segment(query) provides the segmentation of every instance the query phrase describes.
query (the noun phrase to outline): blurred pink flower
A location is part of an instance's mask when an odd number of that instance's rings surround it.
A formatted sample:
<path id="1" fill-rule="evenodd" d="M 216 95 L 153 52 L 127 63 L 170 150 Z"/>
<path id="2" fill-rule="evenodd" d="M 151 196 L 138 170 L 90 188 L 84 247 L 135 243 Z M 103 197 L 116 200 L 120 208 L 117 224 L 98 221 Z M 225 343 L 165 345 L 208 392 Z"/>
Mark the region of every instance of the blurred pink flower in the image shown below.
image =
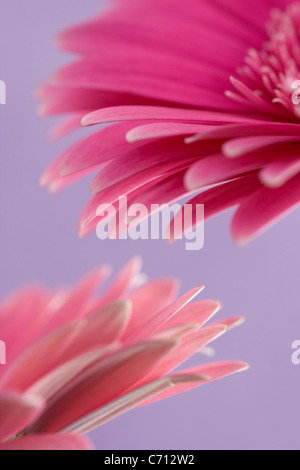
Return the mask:
<path id="1" fill-rule="evenodd" d="M 99 203 L 114 203 L 119 196 L 127 194 L 131 203 L 167 203 L 197 192 L 193 202 L 205 204 L 207 218 L 231 207 L 238 206 L 232 222 L 233 237 L 241 244 L 250 240 L 300 203 L 299 110 L 294 81 L 300 78 L 300 3 L 286 0 L 186 0 L 114 0 L 112 8 L 94 19 L 64 32 L 58 38 L 58 46 L 80 56 L 77 60 L 56 73 L 39 92 L 44 101 L 41 114 L 72 113 L 72 118 L 56 130 L 56 136 L 78 125 L 80 116 L 84 126 L 119 121 L 116 125 L 101 130 L 67 150 L 43 175 L 42 184 L 55 191 L 92 170 L 102 168 L 93 181 L 91 189 L 94 196 L 81 218 L 79 231 L 83 236 L 97 225 L 96 209 Z"/>
<path id="2" fill-rule="evenodd" d="M 228 362 L 209 364 L 178 372 L 171 372 L 191 356 L 227 330 L 241 322 L 241 318 L 226 319 L 208 326 L 202 327 L 220 308 L 219 302 L 208 300 L 193 303 L 189 302 L 203 289 L 199 287 L 174 301 L 178 283 L 171 279 L 161 279 L 141 285 L 143 278 L 139 272 L 140 264 L 139 259 L 133 259 L 121 272 L 100 297 L 94 295 L 95 291 L 108 275 L 107 267 L 102 267 L 90 275 L 72 290 L 58 290 L 50 293 L 38 288 L 28 289 L 14 295 L 0 305 L 0 326 L 1 338 L 7 345 L 7 365 L 0 365 L 0 449 L 90 449 L 90 443 L 81 435 L 135 407 L 166 398 L 247 368 L 246 364 L 239 362 Z"/>

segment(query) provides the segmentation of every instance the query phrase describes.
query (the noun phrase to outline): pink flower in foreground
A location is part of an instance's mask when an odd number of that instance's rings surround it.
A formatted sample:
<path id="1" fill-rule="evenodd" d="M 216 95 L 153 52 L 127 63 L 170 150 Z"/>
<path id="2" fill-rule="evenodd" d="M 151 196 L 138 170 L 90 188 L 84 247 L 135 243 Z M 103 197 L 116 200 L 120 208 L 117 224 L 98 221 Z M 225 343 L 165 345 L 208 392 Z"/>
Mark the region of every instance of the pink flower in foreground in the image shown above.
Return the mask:
<path id="1" fill-rule="evenodd" d="M 246 243 L 300 203 L 300 146 L 299 129 L 300 107 L 295 81 L 300 78 L 300 3 L 286 0 L 186 0 L 114 0 L 112 9 L 90 21 L 61 33 L 58 39 L 59 47 L 80 55 L 76 61 L 56 73 L 41 91 L 43 99 L 42 114 L 72 113 L 72 119 L 59 128 L 59 133 L 69 130 L 83 117 L 83 126 L 119 121 L 116 125 L 103 129 L 67 150 L 44 174 L 42 183 L 55 191 L 91 170 L 102 167 L 90 186 L 94 196 L 81 218 L 79 234 L 84 235 L 97 225 L 96 209 L 100 203 L 115 203 L 119 195 L 128 195 L 129 202 L 147 204 L 168 203 L 193 193 L 198 193 L 192 202 L 205 204 L 207 218 L 233 206 L 238 206 L 232 222 L 233 237 L 240 243 Z"/>
<path id="2" fill-rule="evenodd" d="M 239 362 L 228 362 L 209 364 L 178 372 L 171 372 L 194 354 L 229 329 L 241 322 L 241 318 L 226 319 L 208 326 L 202 327 L 220 308 L 219 302 L 208 300 L 189 303 L 203 289 L 198 287 L 176 300 L 177 282 L 171 279 L 160 279 L 137 287 L 143 278 L 139 273 L 140 264 L 138 259 L 133 259 L 121 272 L 99 298 L 93 294 L 109 273 L 106 266 L 93 273 L 71 291 L 60 290 L 50 293 L 37 288 L 27 289 L 6 300 L 0 307 L 0 331 L 7 348 L 7 365 L 0 365 L 0 450 L 11 449 L 86 449 L 91 446 L 81 435 L 133 408 L 166 398 L 247 368 L 246 364 Z"/>

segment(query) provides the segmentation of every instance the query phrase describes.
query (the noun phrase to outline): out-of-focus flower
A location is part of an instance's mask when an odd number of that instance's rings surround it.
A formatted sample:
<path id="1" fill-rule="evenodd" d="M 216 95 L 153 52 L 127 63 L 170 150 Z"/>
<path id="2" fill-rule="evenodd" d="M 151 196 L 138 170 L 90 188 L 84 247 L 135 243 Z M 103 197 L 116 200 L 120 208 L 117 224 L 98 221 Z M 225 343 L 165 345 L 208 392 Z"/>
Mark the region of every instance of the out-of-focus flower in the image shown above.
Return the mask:
<path id="1" fill-rule="evenodd" d="M 44 174 L 41 182 L 55 191 L 89 171 L 102 167 L 90 187 L 94 196 L 81 218 L 79 233 L 85 235 L 97 225 L 96 209 L 100 203 L 115 203 L 119 195 L 128 195 L 129 201 L 147 204 L 168 203 L 193 193 L 198 193 L 192 202 L 205 204 L 207 218 L 231 207 L 238 206 L 232 225 L 233 236 L 240 244 L 249 241 L 299 204 L 300 196 L 299 120 L 300 116 L 297 81 L 300 77 L 300 3 L 286 0 L 186 0 L 115 0 L 110 10 L 92 20 L 64 32 L 58 38 L 59 47 L 80 55 L 77 60 L 56 73 L 40 93 L 44 100 L 41 112 L 45 114 L 72 113 L 72 118 L 57 131 L 62 133 L 79 123 L 80 116 L 84 126 L 101 123 L 120 122 L 116 125 L 101 130 L 67 150 Z"/>
<path id="2" fill-rule="evenodd" d="M 0 324 L 1 340 L 7 344 L 7 365 L 0 365 L 0 450 L 11 449 L 86 449 L 90 447 L 88 441 L 81 435 L 133 408 L 177 394 L 247 368 L 246 364 L 239 362 L 228 362 L 208 364 L 177 372 L 173 371 L 191 356 L 227 330 L 241 322 L 241 318 L 231 318 L 206 326 L 202 326 L 219 310 L 220 304 L 211 300 L 189 303 L 203 288 L 198 287 L 175 301 L 177 282 L 171 279 L 161 279 L 141 285 L 140 261 L 134 258 L 120 273 L 99 298 L 94 292 L 106 278 L 108 271 L 105 266 L 94 272 L 72 290 L 58 290 L 51 293 L 38 288 L 27 289 L 14 295 L 0 305 Z"/>

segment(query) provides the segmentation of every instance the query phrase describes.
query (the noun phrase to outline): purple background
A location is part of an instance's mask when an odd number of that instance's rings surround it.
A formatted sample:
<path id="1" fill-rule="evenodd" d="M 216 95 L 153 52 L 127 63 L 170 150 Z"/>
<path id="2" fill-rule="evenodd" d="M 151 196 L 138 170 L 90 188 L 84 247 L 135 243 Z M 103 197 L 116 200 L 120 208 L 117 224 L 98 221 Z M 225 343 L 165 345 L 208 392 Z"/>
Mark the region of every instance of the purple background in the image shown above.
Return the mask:
<path id="1" fill-rule="evenodd" d="M 176 398 L 131 412 L 93 432 L 91 436 L 98 449 L 300 449 L 299 368 L 291 364 L 291 342 L 300 337 L 299 312 L 300 251 L 299 246 L 299 211 L 294 213 L 257 241 L 245 248 L 236 247 L 229 235 L 230 214 L 226 214 L 206 224 L 206 244 L 201 252 L 185 252 L 183 243 L 170 246 L 161 241 L 134 242 L 130 241 L 100 242 L 94 234 L 83 240 L 77 238 L 76 225 L 79 212 L 89 197 L 87 180 L 55 196 L 51 196 L 38 185 L 40 175 L 49 162 L 74 139 L 74 135 L 55 143 L 49 142 L 47 133 L 51 126 L 51 119 L 42 120 L 37 117 L 33 91 L 44 79 L 69 58 L 53 47 L 53 36 L 64 27 L 88 17 L 99 9 L 99 2 L 94 0 L 54 0 L 48 2 L 38 0 L 6 1 L 1 4 L 0 25 L 0 78 L 7 83 L 7 106 L 0 106 L 1 132 L 1 177 L 0 194 L 1 242 L 0 246 L 1 272 L 0 296 L 4 295 L 15 288 L 38 280 L 50 286 L 73 283 L 90 269 L 100 263 L 110 261 L 117 269 L 134 254 L 142 254 L 144 258 L 144 270 L 152 277 L 171 275 L 181 278 L 183 291 L 204 282 L 207 288 L 202 297 L 213 297 L 225 302 L 224 315 L 243 314 L 248 322 L 216 342 L 217 354 L 216 360 L 231 359 L 245 360 L 251 364 L 251 370 Z M 192 365 L 203 360 L 200 355 L 191 360 Z"/>

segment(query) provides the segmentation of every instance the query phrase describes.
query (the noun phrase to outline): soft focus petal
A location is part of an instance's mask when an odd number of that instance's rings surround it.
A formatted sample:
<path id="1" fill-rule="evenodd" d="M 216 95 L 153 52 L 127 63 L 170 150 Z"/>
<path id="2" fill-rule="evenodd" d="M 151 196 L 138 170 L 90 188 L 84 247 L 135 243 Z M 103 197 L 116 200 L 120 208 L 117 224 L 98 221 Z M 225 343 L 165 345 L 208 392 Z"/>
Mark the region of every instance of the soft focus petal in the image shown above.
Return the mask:
<path id="1" fill-rule="evenodd" d="M 44 408 L 44 402 L 36 396 L 30 395 L 23 396 L 13 392 L 0 392 L 0 442 L 3 442 L 8 439 L 24 430 L 28 426 L 41 414 Z"/>
<path id="2" fill-rule="evenodd" d="M 45 451 L 54 450 L 65 450 L 69 451 L 74 450 L 93 450 L 93 447 L 91 443 L 86 437 L 75 434 L 59 434 L 55 435 L 47 434 L 42 435 L 28 435 L 18 439 L 8 442 L 4 444 L 0 445 L 0 450 L 12 451 L 13 450 L 25 451 L 34 450 L 41 450 Z"/>

